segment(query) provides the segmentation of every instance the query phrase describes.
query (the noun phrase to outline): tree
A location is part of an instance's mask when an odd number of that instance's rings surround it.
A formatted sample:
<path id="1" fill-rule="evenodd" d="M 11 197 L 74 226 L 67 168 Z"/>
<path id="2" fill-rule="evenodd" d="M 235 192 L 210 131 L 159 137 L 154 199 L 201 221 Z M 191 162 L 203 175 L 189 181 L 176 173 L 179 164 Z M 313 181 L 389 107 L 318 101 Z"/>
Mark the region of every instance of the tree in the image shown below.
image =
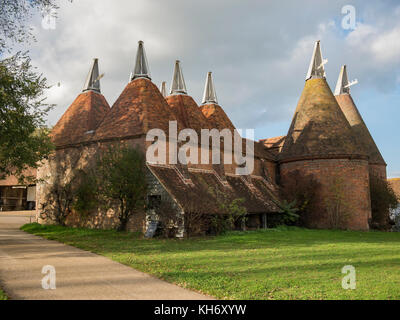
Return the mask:
<path id="1" fill-rule="evenodd" d="M 26 55 L 18 53 L 10 58 L 0 61 L 0 180 L 8 175 L 13 174 L 23 179 L 23 171 L 29 167 L 37 168 L 39 161 L 46 157 L 52 151 L 52 145 L 48 135 L 48 131 L 44 125 L 44 118 L 51 106 L 44 103 L 43 92 L 47 88 L 46 79 L 32 71 L 30 60 Z"/>
<path id="2" fill-rule="evenodd" d="M 39 11 L 43 13 L 41 14 L 52 12 L 57 8 L 54 0 L 36 0 L 32 1 L 22 0 L 2 0 L 0 10 L 0 54 L 6 50 L 11 51 L 12 45 L 16 43 L 28 42 L 34 39 L 32 28 L 27 25 L 34 12 Z"/>
<path id="3" fill-rule="evenodd" d="M 101 154 L 97 164 L 96 172 L 97 178 L 98 192 L 99 198 L 111 203 L 116 201 L 120 207 L 117 214 L 119 221 L 118 231 L 126 230 L 127 224 L 130 218 L 134 215 L 137 210 L 144 209 L 145 197 L 147 191 L 147 187 L 145 163 L 145 156 L 139 149 L 115 145 L 110 147 Z"/>
<path id="4" fill-rule="evenodd" d="M 390 220 L 390 210 L 395 209 L 398 205 L 398 200 L 396 195 L 387 180 L 381 178 L 371 174 L 370 179 L 370 188 L 371 206 L 372 216 L 371 227 L 377 229 L 388 229 Z"/>
<path id="5" fill-rule="evenodd" d="M 37 167 L 37 162 L 49 154 L 52 148 L 48 135 L 48 131 L 44 126 L 44 120 L 50 106 L 44 103 L 43 94 L 48 87 L 45 78 L 32 67 L 27 53 L 18 53 L 0 61 L 0 179 L 13 174 L 24 180 L 23 171 L 29 167 Z M 13 46 L 17 43 L 29 42 L 34 39 L 31 28 L 27 24 L 34 12 L 39 11 L 43 13 L 53 12 L 57 7 L 54 0 L 37 0 L 33 1 L 21 0 L 2 0 L 0 8 L 0 56 L 6 52 L 11 53 Z"/>

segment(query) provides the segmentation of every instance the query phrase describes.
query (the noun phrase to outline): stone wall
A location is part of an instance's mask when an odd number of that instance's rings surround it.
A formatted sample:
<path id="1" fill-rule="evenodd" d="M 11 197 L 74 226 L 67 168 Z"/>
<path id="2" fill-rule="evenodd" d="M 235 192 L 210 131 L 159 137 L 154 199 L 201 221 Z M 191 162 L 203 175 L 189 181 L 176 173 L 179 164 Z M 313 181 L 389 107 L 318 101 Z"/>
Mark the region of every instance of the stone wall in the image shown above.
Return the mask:
<path id="1" fill-rule="evenodd" d="M 56 185 L 64 185 L 71 181 L 78 170 L 87 170 L 95 165 L 99 151 L 108 147 L 111 142 L 106 143 L 94 143 L 86 145 L 77 145 L 73 147 L 58 149 L 46 160 L 40 166 L 37 171 L 37 177 L 39 181 L 37 185 L 37 219 L 39 223 L 55 223 L 51 217 L 56 209 L 56 199 L 51 192 Z M 66 220 L 66 224 L 70 226 L 76 226 L 105 229 L 112 229 L 117 227 L 118 221 L 117 214 L 119 209 L 117 204 L 111 204 L 106 208 L 100 207 L 94 210 L 84 217 L 77 213 L 71 207 L 71 212 Z M 132 217 L 128 223 L 127 230 L 144 232 L 146 225 L 146 214 L 144 209 Z M 124 142 L 130 146 L 138 146 L 144 149 L 144 142 L 143 138 L 125 140 Z"/>
<path id="2" fill-rule="evenodd" d="M 320 159 L 316 160 L 307 160 L 283 163 L 280 168 L 281 178 L 283 182 L 288 173 L 295 170 L 298 170 L 306 175 L 313 174 L 316 179 L 322 184 L 317 196 L 317 206 L 314 213 L 309 217 L 307 226 L 311 228 L 337 228 L 355 230 L 369 230 L 369 225 L 368 221 L 371 217 L 371 205 L 369 187 L 369 173 L 367 161 L 363 160 L 337 159 Z M 339 203 L 341 209 L 337 211 L 334 206 Z"/>

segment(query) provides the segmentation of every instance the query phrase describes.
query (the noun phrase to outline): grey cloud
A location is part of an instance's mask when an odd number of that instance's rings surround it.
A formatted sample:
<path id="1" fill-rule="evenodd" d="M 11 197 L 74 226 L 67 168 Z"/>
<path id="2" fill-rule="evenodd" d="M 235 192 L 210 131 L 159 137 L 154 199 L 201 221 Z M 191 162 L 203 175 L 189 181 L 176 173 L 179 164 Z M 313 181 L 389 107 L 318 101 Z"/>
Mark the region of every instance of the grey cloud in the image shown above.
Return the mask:
<path id="1" fill-rule="evenodd" d="M 100 70 L 106 74 L 102 81 L 102 91 L 111 105 L 125 87 L 132 68 L 138 40 L 144 40 L 153 80 L 157 85 L 165 79 L 170 86 L 174 60 L 180 58 L 189 93 L 200 103 L 206 72 L 213 71 L 219 102 L 238 127 L 264 128 L 274 122 L 289 122 L 302 89 L 314 41 L 321 38 L 324 57 L 328 58 L 327 72 L 329 84 L 334 87 L 340 66 L 345 63 L 349 65 L 350 78 L 357 77 L 363 85 L 354 90 L 362 90 L 372 87 L 382 90 L 393 90 L 399 75 L 399 61 L 391 65 L 377 61 L 370 63 L 370 52 L 356 47 L 345 38 L 350 36 L 341 30 L 340 23 L 342 6 L 349 3 L 355 6 L 359 17 L 365 25 L 372 25 L 379 33 L 389 32 L 400 25 L 396 16 L 396 1 L 370 1 L 367 6 L 364 1 L 251 1 L 225 0 L 181 1 L 173 0 L 111 1 L 88 0 L 79 2 L 61 2 L 56 31 L 41 30 L 39 17 L 33 23 L 37 29 L 38 41 L 32 50 L 33 61 L 48 78 L 51 83 L 61 82 L 61 87 L 51 90 L 49 100 L 58 104 L 57 108 L 51 113 L 49 121 L 53 125 L 80 91 L 93 56 L 99 58 Z"/>

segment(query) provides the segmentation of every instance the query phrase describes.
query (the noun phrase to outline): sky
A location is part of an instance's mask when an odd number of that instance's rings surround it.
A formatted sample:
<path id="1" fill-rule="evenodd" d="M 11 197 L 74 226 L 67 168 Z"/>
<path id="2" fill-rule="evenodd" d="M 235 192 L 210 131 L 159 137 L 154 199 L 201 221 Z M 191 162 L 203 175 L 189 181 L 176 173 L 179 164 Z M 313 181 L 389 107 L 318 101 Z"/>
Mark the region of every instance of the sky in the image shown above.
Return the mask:
<path id="1" fill-rule="evenodd" d="M 357 79 L 359 83 L 351 87 L 351 93 L 357 106 L 388 165 L 388 177 L 400 177 L 399 121 L 400 115 L 400 6 L 399 0 L 341 1 L 315 0 L 282 0 L 278 1 L 244 0 L 204 0 L 200 1 L 176 0 L 95 0 L 60 0 L 56 24 L 43 23 L 41 15 L 35 16 L 31 23 L 37 39 L 29 48 L 33 63 L 53 87 L 47 92 L 48 102 L 58 104 L 49 114 L 48 124 L 53 126 L 81 91 L 93 58 L 99 58 L 100 73 L 105 74 L 101 81 L 101 89 L 109 104 L 113 104 L 126 85 L 134 65 L 138 41 L 143 39 L 153 82 L 158 85 L 165 80 L 170 87 L 175 59 L 180 60 L 189 94 L 200 104 L 207 72 L 212 71 L 219 102 L 238 129 L 254 128 L 256 139 L 286 135 L 302 90 L 315 41 L 320 39 L 323 57 L 329 60 L 325 67 L 328 84 L 334 91 L 341 65 L 346 64 L 350 80 Z M 349 20 L 349 4 L 354 10 L 353 20 Z"/>

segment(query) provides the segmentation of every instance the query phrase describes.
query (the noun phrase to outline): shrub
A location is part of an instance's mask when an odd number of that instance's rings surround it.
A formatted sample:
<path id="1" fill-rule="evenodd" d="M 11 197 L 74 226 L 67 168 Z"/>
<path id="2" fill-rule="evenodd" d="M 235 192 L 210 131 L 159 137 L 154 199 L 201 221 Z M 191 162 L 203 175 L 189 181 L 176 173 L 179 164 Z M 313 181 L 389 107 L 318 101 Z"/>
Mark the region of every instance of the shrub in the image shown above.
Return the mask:
<path id="1" fill-rule="evenodd" d="M 279 215 L 281 223 L 297 224 L 295 225 L 307 226 L 312 219 L 312 217 L 317 200 L 317 194 L 320 184 L 313 175 L 304 175 L 298 170 L 294 170 L 287 175 L 284 182 L 281 187 L 280 197 L 283 201 L 277 204 L 283 211 L 283 213 Z M 291 210 L 296 209 L 294 213 L 299 216 L 297 220 L 285 218 L 285 211 L 282 207 L 287 209 L 289 204 L 292 206 Z M 277 220 L 275 223 L 279 223 Z"/>
<path id="2" fill-rule="evenodd" d="M 88 173 L 80 169 L 77 174 L 78 178 L 77 189 L 76 187 L 74 202 L 73 200 L 72 208 L 79 214 L 81 218 L 86 219 L 91 211 L 96 208 L 98 203 L 97 188 L 97 183 L 96 178 L 93 172 Z"/>
<path id="3" fill-rule="evenodd" d="M 390 210 L 395 209 L 398 205 L 398 200 L 399 200 L 388 182 L 384 179 L 378 177 L 374 175 L 370 175 L 370 189 L 371 203 L 372 217 L 370 227 L 376 229 L 385 230 L 389 229 L 390 225 Z"/>
<path id="4" fill-rule="evenodd" d="M 137 210 L 144 209 L 147 186 L 145 167 L 145 155 L 138 149 L 125 146 L 118 146 L 114 145 L 103 151 L 98 160 L 96 170 L 98 194 L 100 199 L 105 202 L 114 203 L 118 203 L 119 207 L 117 216 L 119 221 L 118 231 L 126 230 L 127 224 L 129 220 Z"/>
<path id="5" fill-rule="evenodd" d="M 236 198 L 232 199 L 226 194 L 222 192 L 217 189 L 210 191 L 216 199 L 217 205 L 218 205 L 219 213 L 211 216 L 210 224 L 212 233 L 217 234 L 222 234 L 229 230 L 232 230 L 238 227 L 244 231 L 246 227 L 247 215 L 247 211 L 243 204 L 245 200 L 242 198 Z"/>

